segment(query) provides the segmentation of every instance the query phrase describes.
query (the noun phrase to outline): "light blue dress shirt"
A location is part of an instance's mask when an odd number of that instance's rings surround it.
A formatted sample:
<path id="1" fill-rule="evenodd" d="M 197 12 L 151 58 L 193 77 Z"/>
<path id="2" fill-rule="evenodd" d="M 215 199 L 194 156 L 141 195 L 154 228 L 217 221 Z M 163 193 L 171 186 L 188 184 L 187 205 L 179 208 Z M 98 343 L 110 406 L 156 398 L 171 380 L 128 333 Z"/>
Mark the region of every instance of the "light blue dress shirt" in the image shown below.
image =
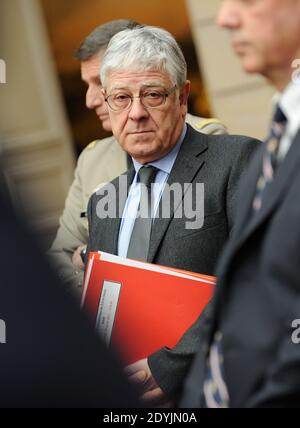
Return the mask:
<path id="1" fill-rule="evenodd" d="M 140 192 L 141 194 L 140 184 L 137 180 L 138 172 L 143 165 L 139 163 L 134 159 L 132 159 L 134 167 L 136 172 L 127 198 L 122 217 L 119 234 L 118 243 L 118 255 L 122 257 L 126 257 L 131 236 L 140 201 Z M 145 165 L 150 165 L 155 166 L 158 170 L 153 188 L 154 206 L 154 213 L 156 213 L 165 186 L 186 134 L 187 129 L 186 124 L 178 141 L 171 151 L 167 155 L 160 159 Z"/>

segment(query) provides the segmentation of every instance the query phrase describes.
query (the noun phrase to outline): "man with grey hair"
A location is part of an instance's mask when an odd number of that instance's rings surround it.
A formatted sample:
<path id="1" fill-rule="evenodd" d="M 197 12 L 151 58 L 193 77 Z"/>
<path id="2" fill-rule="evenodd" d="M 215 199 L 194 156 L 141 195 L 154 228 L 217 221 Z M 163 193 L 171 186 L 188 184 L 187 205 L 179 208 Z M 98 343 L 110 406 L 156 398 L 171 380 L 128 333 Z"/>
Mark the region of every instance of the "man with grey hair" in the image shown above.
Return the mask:
<path id="1" fill-rule="evenodd" d="M 60 225 L 55 239 L 49 252 L 50 259 L 54 261 L 55 267 L 64 283 L 71 286 L 71 289 L 80 293 L 83 280 L 83 264 L 80 253 L 85 248 L 88 238 L 88 228 L 86 216 L 87 203 L 90 196 L 100 184 L 108 182 L 126 170 L 128 166 L 126 153 L 121 148 L 114 137 L 109 137 L 104 139 L 95 141 L 88 145 L 79 157 L 74 180 L 70 188 L 66 201 L 64 211 L 60 219 Z M 86 103 L 87 108 L 95 111 L 105 131 L 112 131 L 107 106 L 102 93 L 99 72 L 101 61 L 110 39 L 119 32 L 127 28 L 132 28 L 141 25 L 131 20 L 113 20 L 97 27 L 85 38 L 76 52 L 75 56 L 81 64 L 81 78 L 87 84 Z M 226 128 L 216 119 L 205 119 L 188 114 L 186 120 L 199 131 L 209 134 L 221 134 L 226 132 Z"/>
<path id="2" fill-rule="evenodd" d="M 217 257 L 233 226 L 237 183 L 253 151 L 257 145 L 256 141 L 246 137 L 232 136 L 208 136 L 197 132 L 185 122 L 190 83 L 186 78 L 187 66 L 181 50 L 172 35 L 159 27 L 145 27 L 122 31 L 113 37 L 102 60 L 100 73 L 104 96 L 109 108 L 110 121 L 114 135 L 120 145 L 132 158 L 133 166 L 123 175 L 92 195 L 88 205 L 89 237 L 87 253 L 100 250 L 126 257 L 213 275 Z M 179 392 L 182 381 L 201 338 L 201 331 L 205 323 L 205 315 L 193 325 L 173 350 L 165 348 L 127 368 L 127 374 L 144 385 L 143 396 L 150 405 L 164 404 L 166 397 L 175 397 Z M 189 204 L 187 193 L 182 192 L 178 205 L 171 206 L 168 217 L 161 219 L 160 214 L 166 192 L 174 185 L 192 190 L 192 205 L 198 207 L 197 189 L 204 185 L 204 206 L 205 210 L 203 224 L 192 230 L 187 228 L 188 216 L 182 207 Z M 153 186 L 152 205 L 147 218 L 141 220 L 138 213 L 145 197 L 144 189 Z M 118 196 L 125 192 L 125 200 L 120 202 L 117 216 L 105 216 L 101 209 L 107 201 L 116 207 Z M 110 193 L 111 188 L 115 188 L 115 195 Z M 121 186 L 125 182 L 125 191 Z"/>

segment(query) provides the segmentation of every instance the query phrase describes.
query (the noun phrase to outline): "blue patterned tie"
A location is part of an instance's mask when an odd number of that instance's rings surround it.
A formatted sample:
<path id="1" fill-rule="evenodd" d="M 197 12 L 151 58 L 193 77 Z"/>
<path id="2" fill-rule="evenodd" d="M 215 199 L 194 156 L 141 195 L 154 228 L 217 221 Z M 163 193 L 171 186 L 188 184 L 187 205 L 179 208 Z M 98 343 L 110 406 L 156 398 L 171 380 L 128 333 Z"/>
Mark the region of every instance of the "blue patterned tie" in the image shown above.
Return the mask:
<path id="1" fill-rule="evenodd" d="M 279 106 L 277 106 L 273 119 L 271 126 L 270 134 L 265 142 L 265 151 L 263 159 L 262 171 L 257 183 L 256 192 L 253 202 L 253 208 L 254 212 L 259 211 L 262 205 L 263 197 L 264 192 L 268 184 L 270 184 L 273 180 L 275 172 L 278 162 L 278 155 L 280 143 L 283 134 L 286 128 L 287 121 L 286 117 L 282 111 Z"/>
<path id="2" fill-rule="evenodd" d="M 204 396 L 207 408 L 229 408 L 229 396 L 227 388 L 224 379 L 224 366 L 223 362 L 222 339 L 222 334 L 218 331 L 214 334 L 214 338 L 210 348 L 207 360 L 207 367 L 206 376 L 204 384 Z"/>

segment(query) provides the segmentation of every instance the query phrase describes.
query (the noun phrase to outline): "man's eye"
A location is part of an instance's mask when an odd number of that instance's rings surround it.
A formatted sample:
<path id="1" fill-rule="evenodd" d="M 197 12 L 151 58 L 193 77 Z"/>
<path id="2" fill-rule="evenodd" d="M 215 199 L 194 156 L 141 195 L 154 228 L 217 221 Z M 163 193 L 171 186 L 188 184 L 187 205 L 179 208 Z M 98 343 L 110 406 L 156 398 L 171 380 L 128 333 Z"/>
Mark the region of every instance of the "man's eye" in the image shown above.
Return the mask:
<path id="1" fill-rule="evenodd" d="M 121 101 L 126 101 L 131 97 L 127 94 L 119 94 L 114 96 L 114 100 L 116 101 L 123 102 Z"/>
<path id="2" fill-rule="evenodd" d="M 152 92 L 145 93 L 144 96 L 145 97 L 151 99 L 158 99 L 162 97 L 164 95 L 162 94 L 161 93 L 152 91 Z"/>

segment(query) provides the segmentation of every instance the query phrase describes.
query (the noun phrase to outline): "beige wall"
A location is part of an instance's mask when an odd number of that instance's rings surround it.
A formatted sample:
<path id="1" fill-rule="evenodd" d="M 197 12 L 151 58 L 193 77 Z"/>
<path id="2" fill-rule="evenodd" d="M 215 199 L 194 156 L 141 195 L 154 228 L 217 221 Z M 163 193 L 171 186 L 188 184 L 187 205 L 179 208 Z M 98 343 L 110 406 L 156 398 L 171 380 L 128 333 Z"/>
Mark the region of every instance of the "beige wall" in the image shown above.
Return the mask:
<path id="1" fill-rule="evenodd" d="M 247 75 L 242 71 L 238 60 L 233 53 L 230 46 L 228 33 L 224 30 L 218 29 L 215 23 L 216 14 L 222 0 L 185 0 L 189 13 L 192 30 L 200 65 L 202 70 L 213 114 L 223 121 L 228 126 L 230 133 L 235 133 L 249 135 L 263 139 L 267 131 L 270 114 L 270 101 L 274 90 L 260 77 Z"/>
<path id="2" fill-rule="evenodd" d="M 55 70 L 52 61 L 42 13 L 38 0 L 0 0 L 0 24 L 1 28 L 0 57 L 6 64 L 6 84 L 0 84 L 1 109 L 0 120 L 0 133 L 2 154 L 7 168 L 7 174 L 15 204 L 17 209 L 25 207 L 34 226 L 40 229 L 42 234 L 50 236 L 56 229 L 59 216 L 63 208 L 65 196 L 73 176 L 74 158 L 70 135 Z"/>

